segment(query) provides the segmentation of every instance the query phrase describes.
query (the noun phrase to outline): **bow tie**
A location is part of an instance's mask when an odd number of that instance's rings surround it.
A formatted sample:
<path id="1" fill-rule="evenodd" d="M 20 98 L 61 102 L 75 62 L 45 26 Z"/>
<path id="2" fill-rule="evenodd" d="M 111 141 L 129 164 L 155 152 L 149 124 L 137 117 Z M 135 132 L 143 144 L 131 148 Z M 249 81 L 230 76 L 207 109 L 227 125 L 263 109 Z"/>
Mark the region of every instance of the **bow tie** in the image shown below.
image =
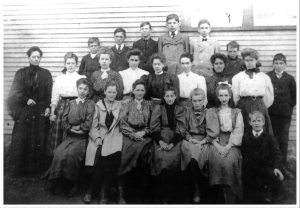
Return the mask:
<path id="1" fill-rule="evenodd" d="M 207 41 L 207 38 L 204 38 L 203 37 L 202 42 Z"/>
<path id="2" fill-rule="evenodd" d="M 251 69 L 248 69 L 244 72 L 249 75 L 250 79 L 253 79 L 253 73 L 259 73 L 260 72 L 259 68 L 255 68 Z"/>

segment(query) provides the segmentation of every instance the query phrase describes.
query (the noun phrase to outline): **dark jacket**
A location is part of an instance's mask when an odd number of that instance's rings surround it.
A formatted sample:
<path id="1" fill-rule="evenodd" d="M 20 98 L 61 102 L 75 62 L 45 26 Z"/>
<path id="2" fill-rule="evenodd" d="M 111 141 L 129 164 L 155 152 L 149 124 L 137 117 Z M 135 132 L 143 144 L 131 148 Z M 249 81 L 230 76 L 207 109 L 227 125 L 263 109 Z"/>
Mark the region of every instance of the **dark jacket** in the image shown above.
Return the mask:
<path id="1" fill-rule="evenodd" d="M 111 69 L 117 72 L 124 70 L 129 68 L 128 59 L 127 61 L 126 53 L 131 50 L 130 48 L 124 45 L 123 49 L 119 51 L 117 50 L 116 46 L 111 47 L 112 52 L 113 50 L 114 56 L 114 57 L 110 66 Z"/>
<path id="2" fill-rule="evenodd" d="M 77 74 L 84 75 L 88 78 L 89 80 L 92 74 L 92 73 L 100 69 L 99 59 L 98 56 L 95 56 L 93 59 L 90 54 L 91 53 L 89 53 L 82 58 L 80 66 Z"/>
<path id="3" fill-rule="evenodd" d="M 290 116 L 293 112 L 293 108 L 296 104 L 296 83 L 294 77 L 285 72 L 283 72 L 282 76 L 279 80 L 276 75 L 275 70 L 271 71 L 266 74 L 270 77 L 274 90 L 274 100 L 273 104 L 269 107 L 269 114 L 274 115 Z"/>
<path id="4" fill-rule="evenodd" d="M 276 168 L 282 171 L 283 163 L 283 158 L 276 139 L 271 135 L 265 131 L 261 133 L 261 135 L 257 138 L 255 138 L 252 131 L 247 133 L 243 136 L 241 149 L 242 153 L 243 162 L 242 162 L 244 171 L 246 169 L 252 170 L 254 169 L 258 170 L 269 168 L 275 169 Z"/>
<path id="5" fill-rule="evenodd" d="M 153 40 L 150 38 L 147 43 L 147 45 L 145 45 L 145 42 L 143 38 L 133 43 L 133 47 L 131 48 L 136 48 L 140 50 L 143 54 L 143 56 L 142 60 L 140 60 L 139 68 L 143 69 L 149 72 L 150 73 L 154 73 L 154 72 L 151 61 L 150 60 L 151 55 L 158 52 L 158 42 Z"/>

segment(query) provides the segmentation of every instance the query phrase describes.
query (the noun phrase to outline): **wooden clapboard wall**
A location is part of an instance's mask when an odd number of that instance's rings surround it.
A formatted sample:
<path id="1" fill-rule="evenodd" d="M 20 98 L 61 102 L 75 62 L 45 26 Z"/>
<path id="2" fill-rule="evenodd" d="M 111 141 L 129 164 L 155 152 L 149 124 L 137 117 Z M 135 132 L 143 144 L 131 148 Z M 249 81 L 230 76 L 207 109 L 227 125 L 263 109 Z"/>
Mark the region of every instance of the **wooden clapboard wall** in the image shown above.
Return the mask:
<path id="1" fill-rule="evenodd" d="M 90 37 L 99 37 L 102 47 L 108 47 L 114 45 L 113 31 L 118 27 L 123 27 L 127 32 L 126 45 L 131 47 L 133 42 L 140 39 L 139 26 L 142 21 L 147 21 L 151 22 L 153 29 L 152 35 L 155 40 L 167 31 L 165 25 L 165 19 L 168 14 L 175 13 L 181 16 L 181 5 L 174 5 L 172 6 L 162 3 L 157 4 L 153 3 L 127 4 L 118 2 L 118 6 L 109 3 L 104 5 L 100 3 L 48 3 L 32 4 L 28 3 L 18 4 L 7 4 L 3 6 L 4 43 L 4 104 L 15 74 L 18 69 L 29 65 L 26 53 L 29 47 L 36 45 L 40 47 L 44 53 L 40 66 L 51 71 L 53 78 L 60 74 L 63 67 L 63 58 L 66 52 L 74 52 L 79 56 L 79 60 L 88 53 L 87 40 Z M 261 70 L 265 72 L 272 70 L 272 56 L 278 52 L 282 52 L 287 56 L 288 64 L 287 71 L 296 77 L 296 30 L 276 31 L 212 31 L 211 36 L 220 41 L 222 53 L 226 53 L 226 44 L 232 40 L 236 40 L 241 45 L 241 49 L 248 47 L 252 47 L 256 49 L 260 52 L 260 60 L 262 64 Z M 6 105 L 4 105 L 4 134 L 11 134 L 14 122 L 8 114 Z M 292 125 L 290 131 L 290 140 L 296 140 L 296 110 L 294 110 Z M 196 32 L 183 32 L 191 38 L 196 38 L 199 34 Z"/>

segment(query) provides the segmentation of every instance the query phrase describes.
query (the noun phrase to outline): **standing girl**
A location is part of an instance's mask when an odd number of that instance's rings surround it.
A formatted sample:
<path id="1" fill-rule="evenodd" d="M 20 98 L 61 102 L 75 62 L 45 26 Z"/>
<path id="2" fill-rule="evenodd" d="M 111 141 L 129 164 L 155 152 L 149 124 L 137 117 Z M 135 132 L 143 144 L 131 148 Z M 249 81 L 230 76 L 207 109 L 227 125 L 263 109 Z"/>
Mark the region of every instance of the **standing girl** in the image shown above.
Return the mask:
<path id="1" fill-rule="evenodd" d="M 48 154 L 53 155 L 53 151 L 56 147 L 62 143 L 63 139 L 62 118 L 66 107 L 70 101 L 77 98 L 78 96 L 76 82 L 78 80 L 85 77 L 84 75 L 80 75 L 76 73 L 76 68 L 78 61 L 78 57 L 73 53 L 67 53 L 64 58 L 66 70 L 67 70 L 65 74 L 56 77 L 52 90 L 51 107 L 51 114 L 50 119 L 52 122 L 48 143 L 47 150 Z"/>
<path id="2" fill-rule="evenodd" d="M 163 192 L 161 194 L 163 198 L 163 203 L 167 203 L 170 191 L 171 191 L 170 186 L 173 182 L 170 178 L 176 174 L 180 173 L 180 169 L 181 151 L 180 149 L 182 140 L 185 136 L 185 110 L 183 106 L 179 106 L 176 101 L 177 91 L 175 87 L 167 85 L 163 93 L 164 98 L 162 104 L 155 106 L 151 118 L 150 127 L 150 131 L 152 135 L 154 142 L 154 147 L 152 152 L 151 167 L 151 175 L 158 176 L 159 184 L 162 187 L 158 188 Z"/>

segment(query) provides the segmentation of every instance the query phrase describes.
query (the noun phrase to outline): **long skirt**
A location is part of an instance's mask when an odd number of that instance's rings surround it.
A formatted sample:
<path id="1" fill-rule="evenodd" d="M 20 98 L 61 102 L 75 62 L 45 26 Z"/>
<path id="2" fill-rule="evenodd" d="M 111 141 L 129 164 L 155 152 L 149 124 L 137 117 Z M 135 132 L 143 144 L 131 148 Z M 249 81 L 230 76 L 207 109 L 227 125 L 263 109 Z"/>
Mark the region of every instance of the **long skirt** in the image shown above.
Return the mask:
<path id="1" fill-rule="evenodd" d="M 195 159 L 197 162 L 200 169 L 201 170 L 202 170 L 205 164 L 208 159 L 209 149 L 209 145 L 207 144 L 203 145 L 201 150 L 200 147 L 185 140 L 182 141 L 181 152 L 181 170 L 185 170 L 190 162 L 191 162 L 191 159 Z M 192 138 L 198 140 L 198 141 L 202 141 L 205 137 L 205 135 L 192 135 Z"/>
<path id="2" fill-rule="evenodd" d="M 68 135 L 67 139 L 58 146 L 54 151 L 54 156 L 52 164 L 49 170 L 49 179 L 53 179 L 57 178 L 62 177 L 66 178 L 70 180 L 77 181 L 79 178 L 80 174 L 80 170 L 85 156 L 86 150 L 86 136 L 84 135 L 79 135 L 72 133 L 68 133 Z"/>
<path id="3" fill-rule="evenodd" d="M 273 135 L 273 132 L 270 118 L 267 107 L 265 105 L 262 98 L 257 98 L 254 100 L 249 97 L 241 97 L 236 107 L 242 110 L 243 119 L 244 125 L 244 133 L 251 132 L 252 130 L 252 128 L 250 124 L 249 123 L 249 115 L 252 111 L 257 110 L 263 113 L 265 120 L 264 130 L 270 134 Z"/>
<path id="4" fill-rule="evenodd" d="M 55 111 L 56 119 L 54 122 L 51 122 L 51 127 L 47 143 L 47 155 L 53 155 L 53 151 L 64 141 L 64 132 L 61 126 L 63 114 L 67 105 L 70 100 L 68 99 L 61 99 L 58 103 Z"/>
<path id="5" fill-rule="evenodd" d="M 147 163 L 149 159 L 151 144 L 152 139 L 149 137 L 144 137 L 145 140 L 139 141 L 135 141 L 131 139 L 127 136 L 123 135 L 123 145 L 122 150 L 121 165 L 119 171 L 119 176 L 128 172 L 133 168 L 141 164 L 138 163 Z"/>
<path id="6" fill-rule="evenodd" d="M 160 145 L 155 142 L 151 152 L 152 158 L 150 163 L 151 169 L 151 175 L 158 176 L 161 172 L 164 169 L 168 169 L 169 171 L 176 172 L 180 172 L 181 151 L 180 149 L 181 147 L 181 143 L 183 142 L 179 141 L 171 150 L 167 151 L 159 151 Z M 174 136 L 175 135 L 175 131 L 168 128 L 164 128 L 162 129 L 161 130 L 161 136 L 162 140 L 168 144 L 169 144 L 171 140 Z"/>
<path id="7" fill-rule="evenodd" d="M 216 146 L 210 145 L 209 156 L 209 182 L 210 186 L 215 185 L 226 185 L 230 187 L 232 192 L 237 195 L 242 200 L 242 176 L 241 172 L 242 158 L 241 153 L 239 148 L 235 147 L 231 147 L 226 157 L 222 157 L 218 150 L 214 147 Z M 221 132 L 219 136 L 219 144 L 222 146 L 227 146 L 230 135 L 229 131 L 228 133 Z"/>

